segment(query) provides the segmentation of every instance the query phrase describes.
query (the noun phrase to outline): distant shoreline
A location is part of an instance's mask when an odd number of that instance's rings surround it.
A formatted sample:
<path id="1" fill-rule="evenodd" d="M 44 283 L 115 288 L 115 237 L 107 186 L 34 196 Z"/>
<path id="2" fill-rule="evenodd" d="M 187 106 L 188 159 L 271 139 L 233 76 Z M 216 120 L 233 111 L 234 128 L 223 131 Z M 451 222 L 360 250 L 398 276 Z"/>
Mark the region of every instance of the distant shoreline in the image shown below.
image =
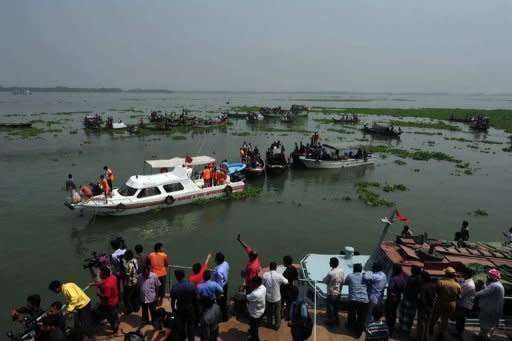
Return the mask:
<path id="1" fill-rule="evenodd" d="M 170 90 L 164 89 L 130 89 L 126 90 L 119 88 L 86 88 L 64 87 L 60 86 L 56 87 L 4 87 L 0 86 L 0 92 L 14 92 L 19 91 L 42 92 L 75 92 L 98 93 L 172 93 L 175 92 Z"/>

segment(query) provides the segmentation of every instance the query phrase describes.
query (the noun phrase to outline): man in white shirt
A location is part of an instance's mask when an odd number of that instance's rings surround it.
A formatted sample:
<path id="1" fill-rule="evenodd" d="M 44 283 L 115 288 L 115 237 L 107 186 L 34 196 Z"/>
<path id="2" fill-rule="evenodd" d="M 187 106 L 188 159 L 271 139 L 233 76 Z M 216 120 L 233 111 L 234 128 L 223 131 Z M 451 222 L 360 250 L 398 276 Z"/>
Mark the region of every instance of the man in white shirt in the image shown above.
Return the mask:
<path id="1" fill-rule="evenodd" d="M 260 322 L 261 316 L 264 314 L 265 308 L 266 288 L 262 285 L 262 281 L 261 277 L 257 276 L 253 279 L 253 287 L 255 288 L 250 294 L 246 296 L 248 304 L 249 321 L 250 325 L 249 332 L 249 339 L 252 341 L 259 341 L 259 337 L 258 330 Z"/>
<path id="2" fill-rule="evenodd" d="M 332 257 L 329 262 L 331 269 L 322 281 L 327 284 L 327 302 L 326 306 L 327 314 L 327 318 L 326 325 L 335 325 L 339 323 L 338 311 L 342 285 L 344 280 L 344 272 L 338 268 L 339 262 L 338 258 Z"/>
<path id="3" fill-rule="evenodd" d="M 269 266 L 270 271 L 263 274 L 263 284 L 266 289 L 266 300 L 267 320 L 270 327 L 274 327 L 275 331 L 280 328 L 281 318 L 281 294 L 280 289 L 281 285 L 285 285 L 288 284 L 288 280 L 280 273 L 276 271 L 277 267 L 276 262 L 271 262 Z M 272 323 L 275 318 L 275 324 Z"/>
<path id="4" fill-rule="evenodd" d="M 466 317 L 473 307 L 473 303 L 476 291 L 475 285 L 474 281 L 472 277 L 474 273 L 471 269 L 467 268 L 464 272 L 464 280 L 460 283 L 461 287 L 461 294 L 457 304 L 455 313 L 456 329 L 458 337 L 462 340 L 462 335 L 464 331 L 465 325 Z"/>

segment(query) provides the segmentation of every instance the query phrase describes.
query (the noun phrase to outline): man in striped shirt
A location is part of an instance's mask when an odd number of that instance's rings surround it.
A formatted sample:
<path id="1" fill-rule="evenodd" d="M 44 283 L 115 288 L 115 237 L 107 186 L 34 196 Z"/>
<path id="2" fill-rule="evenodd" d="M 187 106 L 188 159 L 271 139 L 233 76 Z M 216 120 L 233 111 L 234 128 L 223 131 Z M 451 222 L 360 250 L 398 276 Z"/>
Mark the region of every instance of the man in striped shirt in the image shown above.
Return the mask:
<path id="1" fill-rule="evenodd" d="M 365 330 L 365 335 L 366 333 L 365 340 L 368 341 L 389 341 L 389 330 L 387 325 L 382 319 L 384 313 L 382 305 L 376 305 L 372 311 L 373 321 L 367 324 Z"/>

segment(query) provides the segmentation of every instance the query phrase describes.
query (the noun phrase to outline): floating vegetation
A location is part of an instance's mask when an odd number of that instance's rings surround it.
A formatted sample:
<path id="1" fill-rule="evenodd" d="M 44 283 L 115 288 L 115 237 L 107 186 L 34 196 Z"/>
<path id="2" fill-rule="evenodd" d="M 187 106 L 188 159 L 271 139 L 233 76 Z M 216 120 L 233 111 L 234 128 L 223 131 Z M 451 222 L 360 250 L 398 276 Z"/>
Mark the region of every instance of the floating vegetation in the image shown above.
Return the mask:
<path id="1" fill-rule="evenodd" d="M 389 153 L 397 156 L 403 158 L 410 158 L 416 160 L 427 161 L 432 159 L 441 161 L 445 161 L 457 163 L 461 162 L 460 160 L 456 159 L 451 156 L 441 152 L 433 152 L 420 150 L 410 151 L 405 150 L 391 147 L 386 145 L 371 145 L 367 146 L 367 150 L 372 153 Z"/>
<path id="2" fill-rule="evenodd" d="M 31 120 L 31 123 L 34 124 L 40 123 L 44 123 L 45 121 L 41 119 L 37 119 L 35 120 Z"/>
<path id="3" fill-rule="evenodd" d="M 251 134 L 250 132 L 246 131 L 242 132 L 233 132 L 232 135 L 237 136 L 250 136 Z"/>
<path id="4" fill-rule="evenodd" d="M 357 183 L 357 185 L 359 188 L 376 187 L 380 187 L 380 183 L 376 182 L 361 181 Z"/>
<path id="5" fill-rule="evenodd" d="M 328 128 L 327 131 L 336 132 L 342 134 L 352 134 L 355 132 L 351 131 L 341 128 L 335 129 L 337 128 Z"/>
<path id="6" fill-rule="evenodd" d="M 132 107 L 124 109 L 118 109 L 112 108 L 108 109 L 108 111 L 119 112 L 127 112 L 140 113 L 144 113 L 144 111 L 142 110 L 136 109 Z"/>
<path id="7" fill-rule="evenodd" d="M 64 116 L 78 114 L 89 114 L 93 112 L 91 111 L 73 111 L 69 112 L 56 112 L 51 115 Z M 41 115 L 45 114 L 47 113 L 41 113 Z"/>
<path id="8" fill-rule="evenodd" d="M 434 146 L 436 142 L 434 141 L 427 141 L 426 143 L 430 146 Z"/>
<path id="9" fill-rule="evenodd" d="M 478 209 L 473 212 L 473 214 L 476 216 L 488 216 L 488 214 L 485 210 L 481 209 Z"/>
<path id="10" fill-rule="evenodd" d="M 412 134 L 428 135 L 432 136 L 435 135 L 442 135 L 442 133 L 440 132 L 427 132 L 419 131 L 415 131 L 411 133 L 414 133 Z"/>
<path id="11" fill-rule="evenodd" d="M 46 132 L 46 130 L 42 128 L 32 127 L 31 128 L 23 129 L 12 129 L 6 130 L 0 129 L 0 131 L 7 131 L 8 135 L 13 136 L 17 136 L 23 138 L 37 137 L 38 136 Z"/>
<path id="12" fill-rule="evenodd" d="M 3 115 L 6 117 L 16 117 L 25 116 L 25 114 L 19 113 L 11 113 L 13 114 L 9 114 Z"/>
<path id="13" fill-rule="evenodd" d="M 338 108 L 320 107 L 314 107 L 309 110 L 311 112 L 317 112 L 329 115 L 330 114 L 341 114 L 346 112 L 347 111 L 343 108 Z"/>
<path id="14" fill-rule="evenodd" d="M 241 112 L 258 112 L 260 111 L 260 107 L 259 106 L 255 106 L 241 105 L 243 106 L 239 106 L 233 107 L 231 109 L 232 111 Z"/>
<path id="15" fill-rule="evenodd" d="M 308 130 L 300 128 L 290 128 L 286 129 L 269 127 L 261 127 L 260 131 L 261 130 L 267 132 L 293 132 L 305 134 L 310 134 L 313 132 Z"/>
<path id="16" fill-rule="evenodd" d="M 350 201 L 353 199 L 349 196 L 345 196 L 341 198 L 342 200 L 346 201 Z"/>
<path id="17" fill-rule="evenodd" d="M 444 137 L 445 140 L 455 141 L 462 142 L 466 142 L 473 143 L 474 141 L 469 139 L 461 138 L 456 138 Z"/>
<path id="18" fill-rule="evenodd" d="M 387 192 L 404 191 L 408 190 L 408 189 L 405 185 L 401 184 L 385 184 L 383 188 L 383 191 Z"/>
<path id="19" fill-rule="evenodd" d="M 468 148 L 474 149 L 478 149 L 478 145 L 467 145 Z"/>
<path id="20" fill-rule="evenodd" d="M 416 168 L 412 170 L 415 172 L 420 172 L 420 169 Z"/>
<path id="21" fill-rule="evenodd" d="M 72 135 L 78 134 L 78 130 L 74 129 L 75 130 L 71 130 L 70 129 L 69 134 Z"/>
<path id="22" fill-rule="evenodd" d="M 482 142 L 480 143 L 487 144 L 504 144 L 503 142 L 488 140 L 483 140 L 479 142 Z"/>
<path id="23" fill-rule="evenodd" d="M 182 135 L 173 135 L 172 138 L 174 140 L 186 140 L 187 138 L 186 136 Z"/>
<path id="24" fill-rule="evenodd" d="M 385 206 L 390 207 L 394 205 L 394 203 L 385 199 L 381 198 L 379 194 L 371 191 L 369 190 L 365 187 L 358 187 L 357 190 L 358 196 L 359 194 L 359 199 L 363 201 L 367 206 L 373 206 L 371 207 L 380 206 Z"/>
<path id="25" fill-rule="evenodd" d="M 324 118 L 313 118 L 312 120 L 316 122 L 327 124 L 333 123 L 334 122 L 330 119 Z"/>
<path id="26" fill-rule="evenodd" d="M 398 165 L 406 165 L 407 163 L 405 161 L 401 160 L 395 160 L 394 163 Z"/>
<path id="27" fill-rule="evenodd" d="M 502 149 L 502 151 L 507 152 L 512 152 L 512 145 L 511 147 L 507 147 Z"/>
<path id="28" fill-rule="evenodd" d="M 235 200 L 244 199 L 257 196 L 261 193 L 261 188 L 249 185 L 246 185 L 243 191 L 232 193 L 229 196 L 225 195 L 219 197 L 206 199 L 198 199 L 192 203 L 199 206 L 203 206 L 213 201 L 220 201 Z"/>
<path id="29" fill-rule="evenodd" d="M 453 125 L 448 124 L 442 121 L 438 121 L 435 123 L 418 122 L 410 121 L 392 120 L 388 123 L 391 125 L 402 127 L 415 127 L 419 128 L 438 129 L 454 131 L 459 131 L 461 130 L 459 126 Z"/>

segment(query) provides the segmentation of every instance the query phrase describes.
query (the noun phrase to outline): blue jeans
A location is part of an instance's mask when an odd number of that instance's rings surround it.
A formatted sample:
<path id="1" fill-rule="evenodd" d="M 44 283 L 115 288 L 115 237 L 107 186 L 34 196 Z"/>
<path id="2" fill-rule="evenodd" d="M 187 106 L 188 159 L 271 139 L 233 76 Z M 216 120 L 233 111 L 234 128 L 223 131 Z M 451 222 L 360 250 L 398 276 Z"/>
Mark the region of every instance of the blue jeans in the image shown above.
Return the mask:
<path id="1" fill-rule="evenodd" d="M 338 323 L 339 321 L 338 314 L 340 298 L 338 294 L 337 296 L 332 295 L 328 295 L 327 298 L 326 309 L 327 315 L 327 319 L 329 323 Z"/>

